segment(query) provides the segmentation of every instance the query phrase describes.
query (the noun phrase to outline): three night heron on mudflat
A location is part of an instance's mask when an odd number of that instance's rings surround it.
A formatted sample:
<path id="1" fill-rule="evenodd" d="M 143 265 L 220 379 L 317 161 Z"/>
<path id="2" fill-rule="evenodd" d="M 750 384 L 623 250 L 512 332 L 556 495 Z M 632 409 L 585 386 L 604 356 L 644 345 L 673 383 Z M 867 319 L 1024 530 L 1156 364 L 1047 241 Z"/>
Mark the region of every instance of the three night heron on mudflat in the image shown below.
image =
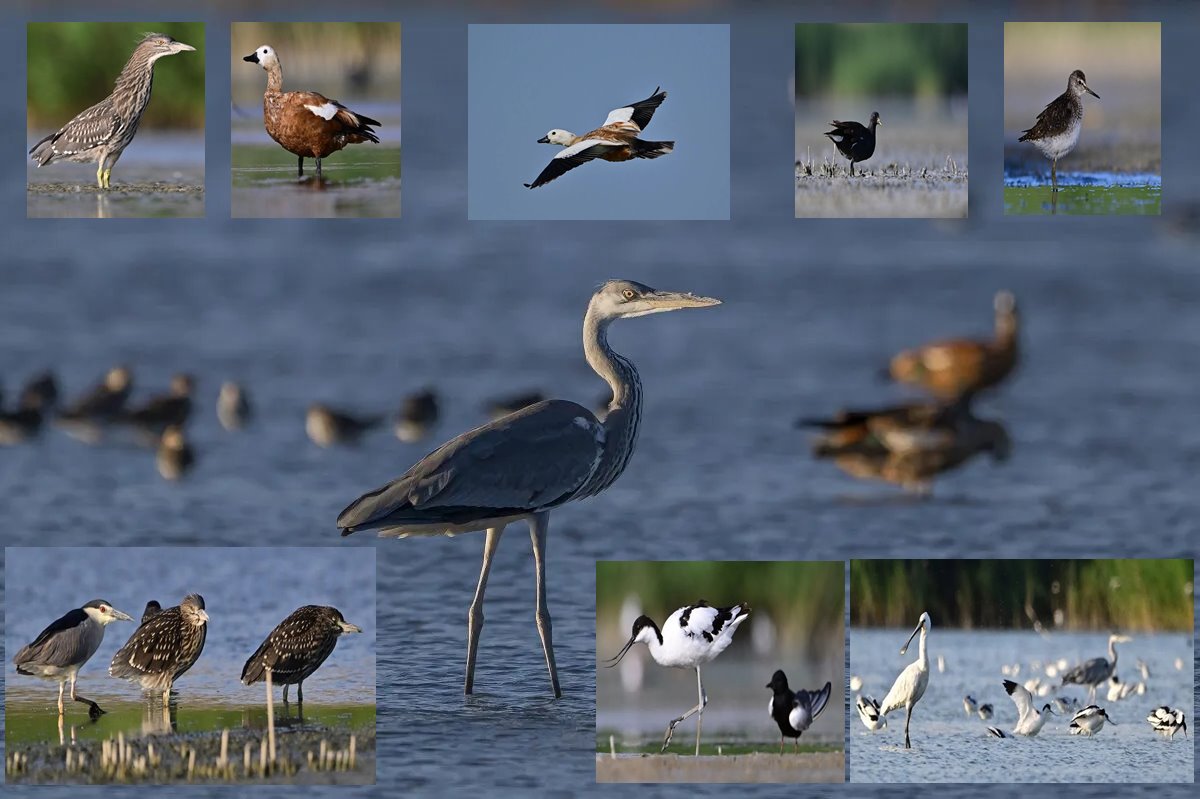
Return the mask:
<path id="1" fill-rule="evenodd" d="M 145 619 L 129 640 L 113 657 L 109 671 L 111 676 L 138 682 L 144 691 L 161 692 L 165 705 L 174 681 L 191 668 L 202 652 L 206 637 L 208 616 L 206 612 L 203 598 L 197 594 L 189 594 L 179 605 L 154 613 Z"/>
<path id="2" fill-rule="evenodd" d="M 69 680 L 71 685 L 71 700 L 89 705 L 89 716 L 94 719 L 104 712 L 95 702 L 76 693 L 76 682 L 78 671 L 96 652 L 103 640 L 105 627 L 114 620 L 132 621 L 132 617 L 116 609 L 108 601 L 96 599 L 62 616 L 41 632 L 34 641 L 21 649 L 13 659 L 18 673 L 59 682 L 58 712 L 60 716 L 64 713 L 63 695 L 65 682 Z"/>
<path id="3" fill-rule="evenodd" d="M 483 619 L 483 598 L 493 558 L 502 532 L 512 522 L 523 520 L 529 523 L 535 567 L 537 596 L 535 617 L 555 697 L 561 696 L 552 643 L 552 632 L 545 591 L 545 553 L 549 511 L 570 501 L 586 498 L 605 490 L 624 472 L 634 450 L 641 419 L 641 382 L 634 364 L 608 347 L 607 330 L 614 320 L 682 309 L 719 305 L 720 300 L 683 293 L 660 291 L 633 281 L 610 280 L 598 289 L 589 302 L 583 325 L 583 345 L 588 364 L 611 388 L 613 398 L 604 423 L 585 407 L 566 400 L 544 400 L 456 437 L 421 460 L 400 477 L 352 502 L 338 517 L 337 524 L 344 536 L 363 529 L 379 529 L 382 536 L 434 535 L 486 531 L 481 572 L 469 613 L 465 693 L 472 694 L 475 660 Z"/>
<path id="4" fill-rule="evenodd" d="M 302 683 L 318 669 L 332 652 L 340 635 L 344 633 L 362 633 L 361 628 L 346 621 L 338 609 L 327 606 L 306 605 L 295 610 L 274 629 L 245 663 L 241 676 L 242 683 L 248 685 L 266 680 L 266 671 L 270 668 L 272 683 L 284 685 L 283 700 L 287 704 L 288 685 L 297 684 L 298 703 L 303 704 Z"/>
<path id="5" fill-rule="evenodd" d="M 196 49 L 165 34 L 149 33 L 140 41 L 116 80 L 113 92 L 103 100 L 82 112 L 56 132 L 40 140 L 29 152 L 39 167 L 59 160 L 97 164 L 97 183 L 100 188 L 109 188 L 111 171 L 136 134 L 142 116 L 150 100 L 154 65 L 158 58 Z"/>

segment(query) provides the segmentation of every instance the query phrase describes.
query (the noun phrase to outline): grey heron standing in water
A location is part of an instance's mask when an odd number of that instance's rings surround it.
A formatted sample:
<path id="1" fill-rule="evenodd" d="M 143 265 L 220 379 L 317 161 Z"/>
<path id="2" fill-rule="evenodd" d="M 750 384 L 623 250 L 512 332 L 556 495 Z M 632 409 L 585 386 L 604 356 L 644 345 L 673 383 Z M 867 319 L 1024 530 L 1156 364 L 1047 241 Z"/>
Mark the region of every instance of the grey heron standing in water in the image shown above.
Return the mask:
<path id="1" fill-rule="evenodd" d="M 337 518 L 343 536 L 364 529 L 379 529 L 381 536 L 400 537 L 486 531 L 481 572 L 468 615 L 468 647 L 464 691 L 471 695 L 478 642 L 484 619 L 483 600 L 492 561 L 502 532 L 510 522 L 527 520 L 531 534 L 537 593 L 535 617 L 555 698 L 561 695 L 553 651 L 551 622 L 545 595 L 545 552 L 550 509 L 597 494 L 610 486 L 626 468 L 635 446 L 641 419 L 641 381 L 632 362 L 612 350 L 607 341 L 608 326 L 615 320 L 675 310 L 720 305 L 720 300 L 684 293 L 660 291 L 633 281 L 609 280 L 593 294 L 584 317 L 583 340 L 586 362 L 612 389 L 612 399 L 604 423 L 579 403 L 554 399 L 541 401 L 456 437 L 418 462 L 400 477 L 352 502 Z"/>
<path id="2" fill-rule="evenodd" d="M 1111 634 L 1108 641 L 1108 659 L 1101 657 L 1094 658 L 1076 666 L 1063 674 L 1060 687 L 1070 684 L 1076 684 L 1089 687 L 1088 700 L 1090 704 L 1094 702 L 1097 687 L 1110 679 L 1116 671 L 1118 655 L 1114 644 L 1128 642 L 1133 640 L 1127 636 L 1116 634 Z"/>

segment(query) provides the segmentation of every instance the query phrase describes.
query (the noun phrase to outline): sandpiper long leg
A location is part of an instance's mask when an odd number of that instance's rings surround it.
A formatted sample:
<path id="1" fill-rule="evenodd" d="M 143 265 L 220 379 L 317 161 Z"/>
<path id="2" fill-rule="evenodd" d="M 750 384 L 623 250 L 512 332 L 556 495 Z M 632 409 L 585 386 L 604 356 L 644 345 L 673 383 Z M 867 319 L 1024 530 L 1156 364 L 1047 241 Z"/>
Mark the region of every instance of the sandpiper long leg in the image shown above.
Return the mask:
<path id="1" fill-rule="evenodd" d="M 473 678 L 479 637 L 484 620 L 483 607 L 483 599 L 493 557 L 504 528 L 488 528 L 486 535 L 481 572 L 475 595 L 468 614 L 468 649 L 464 692 L 470 695 L 473 691 Z"/>
<path id="2" fill-rule="evenodd" d="M 663 745 L 661 751 L 665 752 L 668 747 L 673 735 L 674 730 L 677 725 L 696 714 L 702 712 L 703 707 L 706 703 L 706 697 L 703 692 L 702 684 L 700 681 L 700 670 L 697 666 L 697 673 L 699 692 L 699 701 L 697 705 L 679 717 L 671 721 L 667 729 Z M 697 753 L 698 755 L 699 735 L 699 721 L 698 719 L 697 740 Z"/>
<path id="3" fill-rule="evenodd" d="M 531 517 L 529 521 L 536 575 L 536 605 L 535 618 L 552 684 L 552 688 L 555 698 L 561 698 L 561 692 L 553 650 L 551 618 L 547 608 L 545 578 L 545 553 L 548 528 L 548 513 L 538 513 Z"/>

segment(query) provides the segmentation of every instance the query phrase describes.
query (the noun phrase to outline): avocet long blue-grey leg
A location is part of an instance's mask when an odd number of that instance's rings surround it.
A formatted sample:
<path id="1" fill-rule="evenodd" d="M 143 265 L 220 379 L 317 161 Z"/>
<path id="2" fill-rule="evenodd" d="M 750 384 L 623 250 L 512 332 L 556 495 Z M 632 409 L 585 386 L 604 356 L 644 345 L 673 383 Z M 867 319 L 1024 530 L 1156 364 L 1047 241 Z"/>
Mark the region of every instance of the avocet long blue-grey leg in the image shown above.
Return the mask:
<path id="1" fill-rule="evenodd" d="M 468 649 L 464 692 L 470 695 L 473 691 L 473 678 L 480 633 L 484 622 L 483 601 L 492 560 L 505 527 L 501 526 L 487 529 L 481 571 L 474 598 L 468 612 Z"/>
<path id="2" fill-rule="evenodd" d="M 536 576 L 536 587 L 537 593 L 536 602 L 535 619 L 555 697 L 560 697 L 561 693 L 553 650 L 551 618 L 547 607 L 545 579 L 545 554 L 547 538 L 549 513 L 539 513 L 531 517 L 529 522 Z"/>
<path id="3" fill-rule="evenodd" d="M 646 644 L 653 659 L 661 665 L 678 668 L 695 668 L 697 673 L 698 702 L 696 706 L 671 722 L 665 736 L 662 751 L 667 749 L 676 726 L 693 715 L 698 715 L 696 753 L 699 754 L 703 710 L 708 701 L 702 682 L 700 666 L 712 660 L 727 648 L 737 627 L 746 619 L 750 609 L 747 603 L 723 608 L 713 608 L 702 599 L 695 604 L 679 609 L 669 616 L 661 631 L 650 617 L 641 616 L 634 623 L 631 637 L 619 653 L 607 663 L 608 668 L 616 665 L 636 642 Z"/>
<path id="4" fill-rule="evenodd" d="M 929 676 L 929 662 L 926 647 L 927 634 L 931 626 L 931 620 L 928 612 L 923 612 L 916 628 L 900 651 L 901 656 L 905 654 L 914 637 L 920 634 L 918 659 L 906 667 L 898 677 L 882 703 L 881 713 L 885 715 L 902 707 L 906 709 L 905 734 L 905 748 L 911 748 L 909 728 L 913 711 L 927 688 Z"/>

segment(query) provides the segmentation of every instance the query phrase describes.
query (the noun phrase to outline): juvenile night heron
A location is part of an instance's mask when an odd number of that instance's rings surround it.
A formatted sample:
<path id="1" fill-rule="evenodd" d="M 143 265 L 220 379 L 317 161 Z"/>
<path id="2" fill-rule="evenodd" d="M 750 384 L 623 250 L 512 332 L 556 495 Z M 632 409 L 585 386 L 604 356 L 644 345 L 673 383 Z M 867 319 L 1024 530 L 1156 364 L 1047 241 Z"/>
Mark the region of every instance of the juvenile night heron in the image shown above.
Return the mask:
<path id="1" fill-rule="evenodd" d="M 161 605 L 157 600 L 150 600 L 145 607 L 144 612 L 139 624 L 144 624 L 148 619 L 162 610 Z"/>
<path id="2" fill-rule="evenodd" d="M 97 162 L 97 185 L 104 189 L 109 188 L 111 170 L 136 134 L 141 119 L 150 99 L 154 64 L 159 58 L 187 51 L 194 51 L 193 47 L 160 33 L 149 33 L 140 41 L 116 80 L 113 92 L 103 100 L 82 112 L 56 132 L 42 139 L 29 152 L 39 167 L 59 160 L 77 162 Z"/>
<path id="3" fill-rule="evenodd" d="M 270 668 L 272 683 L 284 685 L 283 700 L 287 704 L 288 685 L 298 685 L 298 703 L 303 704 L 302 683 L 318 669 L 332 652 L 340 635 L 344 633 L 362 633 L 361 628 L 346 621 L 340 611 L 333 607 L 309 605 L 296 609 L 274 629 L 245 663 L 241 677 L 242 683 L 248 685 L 265 680 L 266 670 Z"/>
<path id="4" fill-rule="evenodd" d="M 58 710 L 60 717 L 64 712 L 63 694 L 65 681 L 71 681 L 71 699 L 88 705 L 90 718 L 98 718 L 104 711 L 94 702 L 76 693 L 76 681 L 79 670 L 96 652 L 103 640 L 105 627 L 114 620 L 132 621 L 132 617 L 114 608 L 105 600 L 96 599 L 62 616 L 41 632 L 34 641 L 21 649 L 12 660 L 18 673 L 59 682 Z"/>
<path id="5" fill-rule="evenodd" d="M 561 696 L 553 652 L 551 621 L 546 603 L 545 552 L 549 511 L 570 501 L 586 498 L 605 490 L 623 473 L 634 451 L 641 418 L 641 382 L 634 364 L 608 347 L 607 330 L 614 320 L 682 309 L 720 305 L 720 300 L 683 293 L 660 291 L 633 281 L 609 280 L 593 294 L 584 317 L 583 340 L 586 362 L 609 384 L 613 398 L 603 424 L 584 406 L 565 400 L 544 400 L 456 437 L 411 467 L 404 475 L 354 501 L 338 516 L 337 525 L 345 536 L 363 529 L 380 529 L 380 536 L 438 535 L 487 530 L 481 572 L 469 613 L 465 693 L 472 693 L 476 654 L 483 621 L 483 598 L 493 558 L 502 532 L 512 521 L 528 521 L 532 540 L 537 592 L 535 617 L 555 697 Z"/>
<path id="6" fill-rule="evenodd" d="M 144 691 L 160 692 L 166 705 L 173 682 L 190 669 L 199 657 L 205 644 L 208 617 L 203 598 L 197 594 L 189 594 L 179 605 L 155 613 L 146 618 L 129 640 L 113 657 L 109 671 L 111 676 L 138 682 Z"/>

